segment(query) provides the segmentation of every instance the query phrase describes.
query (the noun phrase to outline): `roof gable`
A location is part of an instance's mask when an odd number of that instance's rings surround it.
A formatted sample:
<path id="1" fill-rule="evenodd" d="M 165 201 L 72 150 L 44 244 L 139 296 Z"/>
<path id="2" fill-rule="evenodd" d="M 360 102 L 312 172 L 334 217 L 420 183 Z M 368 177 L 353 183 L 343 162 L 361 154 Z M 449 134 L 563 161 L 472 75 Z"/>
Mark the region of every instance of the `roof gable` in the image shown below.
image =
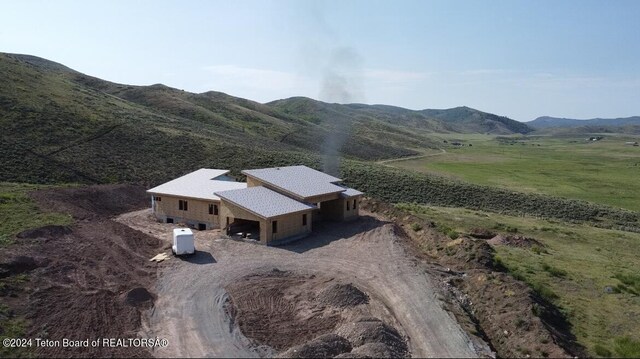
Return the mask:
<path id="1" fill-rule="evenodd" d="M 243 182 L 237 182 L 226 180 L 216 180 L 216 178 L 221 178 L 229 172 L 228 170 L 212 169 L 208 169 L 202 168 L 148 190 L 146 191 L 149 193 L 182 197 L 195 198 L 209 200 L 221 200 L 214 192 L 228 190 L 245 188 L 248 186 Z"/>
<path id="2" fill-rule="evenodd" d="M 363 195 L 363 193 L 359 191 L 352 188 L 344 187 L 345 189 L 346 190 L 339 195 L 343 198 L 350 198 Z"/>
<path id="3" fill-rule="evenodd" d="M 335 184 L 342 181 L 340 179 L 308 167 L 299 165 L 299 166 L 277 167 L 242 171 L 242 173 L 248 176 L 253 177 L 263 182 L 301 198 L 307 198 L 326 194 L 343 192 L 344 188 Z"/>
<path id="4" fill-rule="evenodd" d="M 245 209 L 263 218 L 269 218 L 294 213 L 312 210 L 317 207 L 300 202 L 262 186 L 256 186 L 243 189 L 215 192 L 219 197 Z"/>

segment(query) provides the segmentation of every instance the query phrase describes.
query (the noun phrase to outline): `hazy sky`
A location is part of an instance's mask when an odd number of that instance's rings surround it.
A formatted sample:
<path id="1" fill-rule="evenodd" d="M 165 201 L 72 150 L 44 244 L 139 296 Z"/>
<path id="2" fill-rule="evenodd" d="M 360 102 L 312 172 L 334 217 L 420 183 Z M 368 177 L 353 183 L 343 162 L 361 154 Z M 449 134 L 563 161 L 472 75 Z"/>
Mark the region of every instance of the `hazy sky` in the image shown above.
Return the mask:
<path id="1" fill-rule="evenodd" d="M 157 1 L 96 1 L 54 1 L 0 0 L 0 52 L 31 54 L 59 62 L 84 73 L 119 83 L 146 85 L 160 83 L 194 92 L 214 90 L 262 102 L 294 96 L 306 96 L 324 100 L 390 104 L 414 109 L 454 107 L 464 105 L 526 121 L 542 115 L 578 118 L 640 116 L 640 1 L 537 0 L 407 1 Z M 337 85 L 343 92 L 330 91 Z"/>

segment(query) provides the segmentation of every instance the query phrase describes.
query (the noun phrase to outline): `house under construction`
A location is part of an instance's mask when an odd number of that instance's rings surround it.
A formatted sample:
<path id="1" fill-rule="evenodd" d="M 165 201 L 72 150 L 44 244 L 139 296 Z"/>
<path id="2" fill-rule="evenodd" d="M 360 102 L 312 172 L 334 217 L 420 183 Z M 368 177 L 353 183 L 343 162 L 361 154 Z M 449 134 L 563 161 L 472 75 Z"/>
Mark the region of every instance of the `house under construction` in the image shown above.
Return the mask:
<path id="1" fill-rule="evenodd" d="M 146 191 L 151 195 L 153 212 L 158 220 L 169 223 L 185 223 L 198 229 L 222 228 L 228 234 L 254 239 L 264 244 L 276 244 L 302 237 L 312 232 L 312 223 L 319 220 L 342 221 L 358 218 L 359 212 L 359 201 L 363 193 L 342 185 L 340 179 L 305 166 L 291 166 L 241 171 L 247 178 L 246 183 L 236 182 L 226 175 L 228 170 L 201 169 Z"/>

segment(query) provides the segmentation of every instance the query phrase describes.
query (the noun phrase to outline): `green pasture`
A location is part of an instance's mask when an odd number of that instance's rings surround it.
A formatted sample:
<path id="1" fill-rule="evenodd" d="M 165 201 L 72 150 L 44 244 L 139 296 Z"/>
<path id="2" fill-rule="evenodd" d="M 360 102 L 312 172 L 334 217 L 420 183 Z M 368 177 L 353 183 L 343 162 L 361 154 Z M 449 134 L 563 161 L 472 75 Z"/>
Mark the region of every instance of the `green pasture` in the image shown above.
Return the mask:
<path id="1" fill-rule="evenodd" d="M 441 145 L 446 153 L 405 160 L 385 161 L 386 165 L 417 171 L 442 175 L 478 184 L 500 187 L 523 192 L 534 192 L 563 197 L 583 200 L 640 211 L 640 147 L 624 145 L 626 141 L 640 141 L 640 139 L 621 135 L 605 134 L 601 141 L 586 141 L 587 134 L 583 137 L 512 136 L 500 137 L 481 135 L 459 135 L 441 136 Z M 459 141 L 465 146 L 459 147 L 450 145 L 455 141 Z"/>

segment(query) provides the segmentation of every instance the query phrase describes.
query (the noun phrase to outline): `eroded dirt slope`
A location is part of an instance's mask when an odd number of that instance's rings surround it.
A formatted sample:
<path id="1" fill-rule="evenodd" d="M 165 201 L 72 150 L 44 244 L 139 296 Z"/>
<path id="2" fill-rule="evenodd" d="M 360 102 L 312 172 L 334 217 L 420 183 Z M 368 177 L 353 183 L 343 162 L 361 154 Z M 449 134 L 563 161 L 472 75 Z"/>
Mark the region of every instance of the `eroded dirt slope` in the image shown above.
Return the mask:
<path id="1" fill-rule="evenodd" d="M 14 244 L 3 255 L 0 265 L 7 277 L 21 276 L 26 280 L 22 285 L 5 289 L 3 300 L 14 310 L 28 320 L 28 338 L 36 338 L 81 340 L 103 338 L 136 338 L 141 324 L 141 311 L 152 306 L 155 295 L 147 290 L 154 287 L 156 268 L 147 261 L 159 248 L 161 242 L 157 238 L 146 235 L 111 219 L 113 215 L 144 207 L 147 203 L 143 187 L 118 185 L 46 190 L 30 194 L 43 209 L 71 214 L 76 222 L 68 227 L 47 227 L 21 233 Z M 40 357 L 99 357 L 110 356 L 128 357 L 150 356 L 148 350 L 136 348 L 98 348 L 75 349 L 55 348 L 37 348 L 34 353 Z"/>
<path id="2" fill-rule="evenodd" d="M 390 219 L 401 227 L 410 239 L 406 242 L 408 250 L 423 263 L 439 264 L 446 270 L 430 271 L 435 278 L 439 278 L 438 282 L 449 307 L 468 331 L 477 332 L 490 343 L 500 357 L 561 357 L 584 356 L 584 351 L 576 342 L 568 323 L 558 309 L 538 295 L 524 283 L 510 276 L 499 264 L 494 262 L 494 251 L 487 239 L 495 235 L 491 233 L 481 233 L 478 239 L 464 237 L 453 240 L 435 230 L 433 223 L 410 214 L 385 203 L 368 199 L 363 202 L 363 208 Z M 516 246 L 531 245 L 533 240 L 517 236 L 506 235 L 499 243 L 511 243 Z M 416 224 L 422 229 L 417 231 L 413 229 Z"/>

